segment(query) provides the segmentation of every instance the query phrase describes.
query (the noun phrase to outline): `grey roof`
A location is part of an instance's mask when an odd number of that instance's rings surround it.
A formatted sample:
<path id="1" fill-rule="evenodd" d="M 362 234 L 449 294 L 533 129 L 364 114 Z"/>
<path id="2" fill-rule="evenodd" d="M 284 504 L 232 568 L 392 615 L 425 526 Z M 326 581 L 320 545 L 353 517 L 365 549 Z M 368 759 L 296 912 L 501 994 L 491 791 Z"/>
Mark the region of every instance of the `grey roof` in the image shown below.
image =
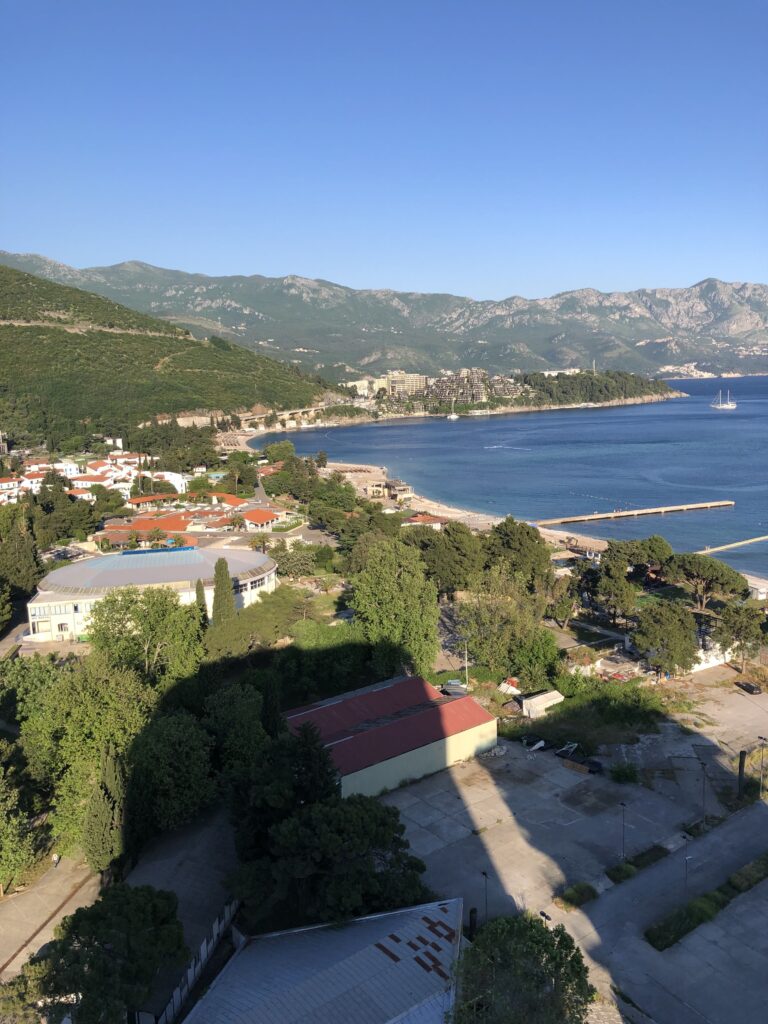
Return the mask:
<path id="1" fill-rule="evenodd" d="M 238 578 L 262 575 L 275 568 L 275 563 L 263 554 L 243 548 L 204 548 L 200 549 L 154 550 L 128 552 L 87 558 L 53 571 L 38 584 L 38 591 L 68 591 L 102 593 L 116 587 L 176 584 L 212 579 L 216 561 L 222 557 L 226 559 L 231 577 Z"/>
<path id="2" fill-rule="evenodd" d="M 461 941 L 462 899 L 454 899 L 359 919 L 343 925 L 301 929 L 252 938 L 236 953 L 186 1019 L 189 1024 L 349 1024 L 442 1024 L 454 1001 L 454 965 Z"/>

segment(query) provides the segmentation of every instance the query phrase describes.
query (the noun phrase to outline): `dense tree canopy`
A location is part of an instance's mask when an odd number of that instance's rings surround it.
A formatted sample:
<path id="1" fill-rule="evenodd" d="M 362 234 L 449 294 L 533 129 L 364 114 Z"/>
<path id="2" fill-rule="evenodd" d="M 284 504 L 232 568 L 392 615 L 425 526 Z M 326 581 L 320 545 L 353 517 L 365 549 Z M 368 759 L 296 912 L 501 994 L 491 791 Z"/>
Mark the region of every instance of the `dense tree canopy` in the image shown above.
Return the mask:
<path id="1" fill-rule="evenodd" d="M 765 615 L 762 609 L 740 604 L 729 604 L 723 610 L 722 615 L 713 632 L 713 637 L 724 651 L 731 650 L 741 661 L 741 672 L 745 670 L 747 658 L 756 656 L 765 638 L 764 629 Z"/>
<path id="2" fill-rule="evenodd" d="M 392 672 L 405 660 L 419 672 L 430 671 L 438 649 L 437 625 L 438 621 L 437 593 L 434 583 L 426 579 L 422 562 L 416 550 L 398 541 L 383 540 L 371 547 L 366 567 L 352 579 L 353 595 L 349 603 L 355 612 L 355 620 L 367 641 L 374 645 L 374 661 L 383 673 Z"/>
<path id="3" fill-rule="evenodd" d="M 551 571 L 550 553 L 545 541 L 539 531 L 526 523 L 519 522 L 510 516 L 493 527 L 486 542 L 487 559 L 489 564 L 498 560 L 505 561 L 511 572 L 515 573 L 525 584 L 531 590 L 548 585 L 551 579 Z"/>
<path id="4" fill-rule="evenodd" d="M 632 634 L 632 640 L 636 648 L 647 660 L 652 667 L 662 672 L 673 674 L 691 669 L 699 652 L 695 620 L 690 610 L 681 604 L 668 601 L 655 601 L 646 605 L 639 614 L 636 628 Z"/>
<path id="5" fill-rule="evenodd" d="M 528 913 L 515 917 L 501 917 L 485 925 L 462 955 L 459 966 L 459 998 L 450 1018 L 452 1024 L 586 1024 L 590 1005 L 596 994 L 589 982 L 588 971 L 581 952 L 562 924 L 549 930 L 540 919 Z"/>
<path id="6" fill-rule="evenodd" d="M 714 598 L 748 597 L 749 589 L 745 579 L 738 572 L 722 561 L 702 554 L 678 554 L 669 559 L 665 567 L 665 574 L 669 581 L 677 584 L 690 593 L 697 610 L 704 611 Z"/>

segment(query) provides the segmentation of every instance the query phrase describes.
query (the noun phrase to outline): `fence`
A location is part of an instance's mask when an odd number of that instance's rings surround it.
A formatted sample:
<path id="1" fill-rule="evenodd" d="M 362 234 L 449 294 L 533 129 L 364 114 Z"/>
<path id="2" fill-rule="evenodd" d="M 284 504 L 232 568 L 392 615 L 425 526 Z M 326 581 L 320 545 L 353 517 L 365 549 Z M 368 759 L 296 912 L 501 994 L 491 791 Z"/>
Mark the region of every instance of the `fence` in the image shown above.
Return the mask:
<path id="1" fill-rule="evenodd" d="M 143 1011 L 135 1015 L 136 1024 L 172 1024 L 176 1018 L 224 933 L 229 926 L 239 906 L 238 901 L 232 901 L 225 906 L 213 924 L 211 932 L 201 943 L 198 951 L 187 966 L 181 981 L 172 994 L 164 1010 L 159 1016 Z"/>

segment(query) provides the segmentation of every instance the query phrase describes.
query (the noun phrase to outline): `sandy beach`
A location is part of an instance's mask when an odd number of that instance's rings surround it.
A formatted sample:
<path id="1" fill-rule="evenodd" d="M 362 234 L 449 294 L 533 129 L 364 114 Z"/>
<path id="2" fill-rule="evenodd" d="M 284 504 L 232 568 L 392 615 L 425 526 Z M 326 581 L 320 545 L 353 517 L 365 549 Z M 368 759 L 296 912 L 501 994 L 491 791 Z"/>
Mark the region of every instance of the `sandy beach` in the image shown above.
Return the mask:
<path id="1" fill-rule="evenodd" d="M 472 530 L 487 531 L 503 520 L 504 516 L 494 515 L 473 511 L 430 499 L 422 495 L 414 494 L 407 506 L 413 512 L 425 512 L 429 514 L 465 524 Z M 372 483 L 386 480 L 388 476 L 386 467 L 378 465 L 329 462 L 326 472 L 340 472 L 351 482 L 361 497 L 367 497 L 365 489 Z M 545 540 L 556 547 L 565 548 L 567 538 L 575 538 L 580 545 L 597 551 L 604 550 L 607 545 L 605 540 L 569 531 L 546 528 L 538 528 Z M 387 501 L 383 503 L 394 507 L 392 502 Z"/>

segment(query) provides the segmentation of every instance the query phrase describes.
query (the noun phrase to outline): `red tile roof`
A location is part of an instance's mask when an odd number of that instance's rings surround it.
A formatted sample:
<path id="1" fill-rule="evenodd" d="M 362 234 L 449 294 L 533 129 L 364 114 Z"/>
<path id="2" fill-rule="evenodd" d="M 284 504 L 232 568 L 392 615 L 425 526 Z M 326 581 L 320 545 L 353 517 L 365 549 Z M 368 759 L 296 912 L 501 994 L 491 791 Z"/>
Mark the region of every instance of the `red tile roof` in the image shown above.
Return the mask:
<path id="1" fill-rule="evenodd" d="M 163 500 L 175 499 L 179 497 L 177 494 L 159 494 L 155 495 L 144 495 L 128 498 L 128 504 L 135 505 L 140 505 Z"/>
<path id="2" fill-rule="evenodd" d="M 420 677 L 409 677 L 377 690 L 354 693 L 335 701 L 289 712 L 287 718 L 289 726 L 293 732 L 306 722 L 312 722 L 318 729 L 341 775 L 346 775 L 494 720 L 472 697 L 445 698 Z"/>
<path id="3" fill-rule="evenodd" d="M 260 509 L 255 509 L 242 513 L 242 518 L 254 524 L 265 524 L 277 521 L 279 517 L 273 512 Z"/>
<path id="4" fill-rule="evenodd" d="M 210 497 L 214 497 L 218 499 L 220 503 L 226 504 L 235 507 L 248 503 L 247 499 L 224 492 L 209 491 L 207 492 Z"/>
<path id="5" fill-rule="evenodd" d="M 442 517 L 438 517 L 427 513 L 417 513 L 404 521 L 405 524 L 413 525 L 422 524 L 446 524 L 450 522 L 450 520 Z"/>

